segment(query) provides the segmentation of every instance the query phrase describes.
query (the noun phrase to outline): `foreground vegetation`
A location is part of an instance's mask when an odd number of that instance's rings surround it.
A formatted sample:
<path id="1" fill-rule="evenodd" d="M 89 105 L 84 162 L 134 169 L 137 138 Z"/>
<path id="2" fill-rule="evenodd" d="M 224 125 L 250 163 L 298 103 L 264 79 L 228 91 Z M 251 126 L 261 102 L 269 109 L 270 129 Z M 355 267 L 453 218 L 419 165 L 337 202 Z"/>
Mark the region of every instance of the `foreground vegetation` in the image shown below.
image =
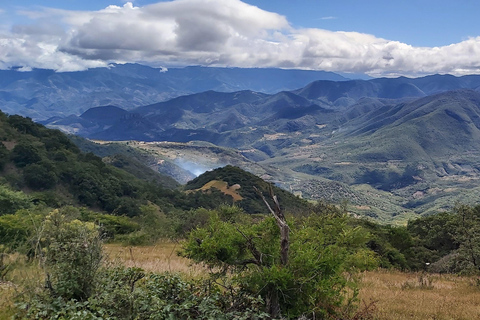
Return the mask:
<path id="1" fill-rule="evenodd" d="M 384 320 L 397 319 L 406 319 L 427 320 L 434 319 L 445 320 L 449 319 L 468 320 L 476 318 L 480 304 L 480 292 L 476 276 L 462 276 L 446 274 L 425 274 L 421 272 L 405 272 L 381 269 L 363 272 L 359 274 L 359 311 L 364 313 L 366 319 Z M 208 274 L 208 269 L 192 266 L 191 262 L 175 254 L 179 247 L 178 243 L 167 241 L 162 241 L 150 246 L 132 247 L 115 244 L 105 244 L 106 263 L 109 267 L 122 265 L 143 269 L 148 272 L 161 273 L 178 273 L 189 279 L 197 279 Z M 30 265 L 23 258 L 13 257 L 16 261 L 16 268 L 15 275 L 10 274 L 8 278 L 14 282 L 0 282 L 0 319 L 10 319 L 15 312 L 14 303 L 22 286 L 31 284 L 35 277 L 31 276 L 33 269 L 38 271 L 38 264 Z"/>
<path id="2" fill-rule="evenodd" d="M 280 231 L 274 218 L 268 215 L 248 215 L 236 206 L 223 206 L 213 210 L 200 209 L 191 215 L 204 215 L 187 234 L 187 239 L 170 242 L 166 247 L 159 244 L 157 235 L 170 232 L 172 222 L 152 206 L 143 208 L 143 221 L 117 217 L 113 220 L 101 219 L 112 216 L 95 214 L 102 226 L 85 220 L 93 211 L 71 207 L 46 211 L 21 209 L 16 214 L 0 216 L 0 235 L 2 239 L 2 293 L 10 297 L 2 306 L 4 312 L 18 318 L 35 319 L 134 319 L 205 318 L 246 319 L 279 318 L 389 319 L 389 313 L 412 315 L 419 319 L 426 315 L 449 318 L 454 309 L 423 309 L 416 303 L 409 307 L 399 307 L 417 295 L 427 303 L 435 296 L 445 302 L 477 305 L 480 292 L 477 278 L 457 277 L 452 274 L 479 275 L 477 264 L 479 243 L 476 239 L 479 230 L 480 208 L 459 207 L 456 212 L 441 214 L 413 221 L 406 227 L 383 226 L 349 217 L 333 206 L 317 205 L 314 211 L 302 216 L 286 216 L 290 231 L 288 261 L 283 261 Z M 153 246 L 125 247 L 119 245 L 118 241 L 130 244 L 150 242 Z M 465 307 L 456 319 L 468 319 L 469 308 Z M 104 253 L 102 239 L 116 240 L 118 244 L 108 244 Z M 381 268 L 402 270 L 406 273 L 374 271 Z M 123 235 L 127 225 L 137 226 Z M 451 276 L 440 276 L 429 271 L 445 273 Z M 425 258 L 433 262 L 426 267 Z M 201 264 L 192 268 L 193 261 Z M 428 292 L 432 298 L 424 298 Z"/>
<path id="3" fill-rule="evenodd" d="M 435 274 L 419 272 L 414 273 L 385 270 L 369 271 L 362 274 L 359 297 L 364 305 L 370 306 L 370 313 L 375 320 L 388 320 L 392 319 L 399 320 L 409 319 L 422 320 L 432 319 L 445 320 L 449 319 L 462 320 L 476 319 L 479 313 L 480 303 L 480 290 L 478 284 L 478 277 L 472 276 L 462 276 L 447 274 Z"/>
<path id="4" fill-rule="evenodd" d="M 431 290 L 455 278 L 438 278 L 427 273 L 480 275 L 480 207 L 457 206 L 455 210 L 410 221 L 406 226 L 388 226 L 350 216 L 344 209 L 324 203 L 310 204 L 230 165 L 210 172 L 189 183 L 186 190 L 168 189 L 157 180 L 139 180 L 123 169 L 111 166 L 92 154 L 84 154 L 61 133 L 47 129 L 21 117 L 0 114 L 0 135 L 3 139 L 0 145 L 0 241 L 0 280 L 3 299 L 0 306 L 4 318 L 31 319 L 372 319 L 385 319 L 393 309 L 365 291 L 374 282 L 370 275 L 375 271 L 380 285 L 397 291 L 398 280 L 388 284 L 396 273 L 381 275 L 380 269 L 419 273 L 400 284 L 399 298 L 403 293 Z M 457 291 L 471 297 L 472 304 L 477 300 L 478 281 L 472 278 L 471 293 L 463 286 Z M 172 239 L 167 252 L 159 253 L 154 246 L 161 239 Z M 212 180 L 221 188 L 206 188 Z M 109 243 L 106 256 L 103 243 Z M 127 158 L 118 167 L 126 166 Z"/>

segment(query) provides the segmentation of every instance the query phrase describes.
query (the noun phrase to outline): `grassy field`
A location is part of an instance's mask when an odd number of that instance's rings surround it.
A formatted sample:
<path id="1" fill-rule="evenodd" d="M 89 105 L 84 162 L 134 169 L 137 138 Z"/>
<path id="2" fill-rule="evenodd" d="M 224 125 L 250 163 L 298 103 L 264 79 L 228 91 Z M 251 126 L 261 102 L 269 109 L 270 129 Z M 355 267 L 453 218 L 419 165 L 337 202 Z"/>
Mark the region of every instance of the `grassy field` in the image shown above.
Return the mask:
<path id="1" fill-rule="evenodd" d="M 463 277 L 451 275 L 444 275 L 417 273 L 404 273 L 397 271 L 380 270 L 365 272 L 360 275 L 360 298 L 362 306 L 369 305 L 373 316 L 372 320 L 466 320 L 479 319 L 480 311 L 480 279 L 476 277 Z M 204 275 L 207 271 L 203 266 L 194 265 L 187 259 L 180 257 L 176 254 L 181 244 L 173 242 L 161 242 L 154 246 L 126 247 L 116 244 L 105 244 L 106 263 L 114 265 L 122 264 L 128 266 L 142 268 L 147 271 L 156 272 L 179 272 L 194 278 Z M 25 283 L 40 281 L 43 277 L 37 264 L 27 264 L 22 257 L 13 257 L 15 269 L 7 275 L 6 281 L 0 281 L 0 320 L 11 318 L 13 312 L 11 308 L 14 295 L 22 289 Z"/>
<path id="2" fill-rule="evenodd" d="M 375 320 L 471 320 L 480 318 L 480 279 L 473 277 L 463 277 L 452 275 L 445 275 L 414 273 L 405 273 L 397 271 L 380 270 L 361 273 L 360 294 L 361 306 L 372 304 L 373 315 Z M 149 271 L 160 272 L 164 271 L 181 272 L 194 277 L 200 276 L 207 271 L 200 266 L 191 265 L 190 261 L 184 258 L 178 257 L 175 253 L 181 246 L 176 243 L 160 243 L 155 246 L 135 247 L 125 247 L 115 244 L 107 244 L 106 248 L 110 261 L 143 268 Z"/>
<path id="3" fill-rule="evenodd" d="M 375 271 L 362 274 L 360 297 L 364 304 L 375 303 L 375 320 L 388 320 L 392 319 L 399 320 L 407 319 L 420 320 L 467 320 L 480 319 L 480 286 L 477 278 L 471 277 L 462 277 L 451 275 L 443 275 L 416 273 L 404 273 L 396 271 Z"/>
<path id="4" fill-rule="evenodd" d="M 117 244 L 105 244 L 105 251 L 107 263 L 120 264 L 130 267 L 139 267 L 147 271 L 156 273 L 167 272 L 182 273 L 190 277 L 198 277 L 205 273 L 206 269 L 201 266 L 192 264 L 190 260 L 178 256 L 177 251 L 181 248 L 181 243 L 171 242 L 161 242 L 154 246 L 142 246 L 128 247 Z"/>
<path id="5" fill-rule="evenodd" d="M 35 285 L 42 281 L 43 281 L 43 275 L 37 263 L 27 263 L 25 256 L 17 254 L 11 254 L 6 257 L 4 264 L 9 270 L 6 274 L 4 279 L 0 279 L 0 320 L 10 320 L 14 314 L 13 305 L 14 307 L 14 297 L 19 294 L 25 287 Z"/>

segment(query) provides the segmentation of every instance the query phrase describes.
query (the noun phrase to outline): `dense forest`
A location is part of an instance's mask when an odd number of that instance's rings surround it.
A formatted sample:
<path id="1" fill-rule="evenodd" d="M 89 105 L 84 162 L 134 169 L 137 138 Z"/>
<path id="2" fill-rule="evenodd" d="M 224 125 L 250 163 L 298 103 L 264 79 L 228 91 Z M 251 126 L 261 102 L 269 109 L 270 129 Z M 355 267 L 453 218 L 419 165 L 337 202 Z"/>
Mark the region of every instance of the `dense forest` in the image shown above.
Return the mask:
<path id="1" fill-rule="evenodd" d="M 35 123 L 31 119 L 0 114 L 0 281 L 14 281 L 17 257 L 25 257 L 40 274 L 35 287 L 22 287 L 16 295 L 11 315 L 18 319 L 271 319 L 275 318 L 304 319 L 364 319 L 358 311 L 356 273 L 379 268 L 458 274 L 480 274 L 480 207 L 456 206 L 454 210 L 418 218 L 403 226 L 384 225 L 349 215 L 344 208 L 323 202 L 309 203 L 238 168 L 229 166 L 208 172 L 182 187 L 172 183 L 125 155 L 101 158 L 91 153 L 84 153 L 64 134 Z M 102 242 L 114 242 L 129 245 L 149 245 L 166 238 L 182 240 L 182 248 L 179 254 L 209 267 L 209 273 L 203 279 L 193 279 L 182 275 L 149 273 L 138 268 L 110 267 L 103 262 Z M 204 188 L 210 181 L 220 181 L 240 195 L 241 201 L 217 188 Z"/>

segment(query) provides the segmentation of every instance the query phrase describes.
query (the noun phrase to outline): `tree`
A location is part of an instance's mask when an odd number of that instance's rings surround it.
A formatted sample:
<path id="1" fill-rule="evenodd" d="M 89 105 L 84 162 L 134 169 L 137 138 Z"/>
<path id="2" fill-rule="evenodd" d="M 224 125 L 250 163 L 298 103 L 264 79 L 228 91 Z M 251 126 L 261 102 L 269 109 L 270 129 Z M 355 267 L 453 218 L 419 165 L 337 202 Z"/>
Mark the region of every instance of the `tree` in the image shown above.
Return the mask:
<path id="1" fill-rule="evenodd" d="M 349 226 L 347 217 L 339 215 L 311 215 L 306 217 L 286 219 L 273 195 L 273 204 L 268 206 L 271 216 L 261 218 L 249 216 L 239 212 L 233 217 L 230 213 L 228 221 L 216 210 L 210 212 L 209 222 L 203 227 L 193 230 L 190 234 L 188 242 L 184 245 L 182 254 L 198 262 L 204 263 L 216 270 L 211 276 L 215 279 L 219 279 L 228 273 L 233 274 L 233 283 L 228 289 L 242 291 L 252 295 L 260 295 L 266 303 L 266 311 L 274 318 L 281 317 L 293 318 L 308 314 L 320 317 L 336 313 L 341 309 L 349 305 L 357 297 L 353 277 L 346 277 L 358 266 L 365 268 L 377 266 L 374 252 L 366 248 L 365 244 L 369 236 L 362 228 Z"/>
<path id="2" fill-rule="evenodd" d="M 42 190 L 49 189 L 55 186 L 57 182 L 57 176 L 54 171 L 52 166 L 41 162 L 27 165 L 24 169 L 24 179 L 27 186 L 35 190 Z"/>
<path id="3" fill-rule="evenodd" d="M 459 206 L 455 208 L 456 215 L 456 229 L 454 233 L 454 239 L 459 244 L 458 255 L 457 259 L 461 267 L 462 273 L 480 274 L 480 206 L 474 207 L 474 208 L 467 206 Z"/>
<path id="4" fill-rule="evenodd" d="M 41 162 L 42 158 L 40 149 L 38 145 L 30 142 L 23 141 L 14 146 L 11 155 L 13 161 L 17 167 L 25 167 L 26 165 Z"/>
<path id="5" fill-rule="evenodd" d="M 4 185 L 0 185 L 0 216 L 6 214 L 14 214 L 17 210 L 30 207 L 32 205 L 31 198 L 24 193 L 19 191 L 14 191 Z"/>

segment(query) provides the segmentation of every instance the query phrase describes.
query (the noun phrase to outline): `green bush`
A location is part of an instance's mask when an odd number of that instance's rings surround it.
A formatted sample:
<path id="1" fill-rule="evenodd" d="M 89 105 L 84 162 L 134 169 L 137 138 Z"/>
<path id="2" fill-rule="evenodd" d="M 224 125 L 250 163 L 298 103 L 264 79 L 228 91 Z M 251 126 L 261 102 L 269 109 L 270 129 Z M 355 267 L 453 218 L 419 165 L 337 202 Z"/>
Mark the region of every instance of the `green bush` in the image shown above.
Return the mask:
<path id="1" fill-rule="evenodd" d="M 37 163 L 42 160 L 42 153 L 41 146 L 37 143 L 29 141 L 21 141 L 12 149 L 11 154 L 11 158 L 14 163 L 17 167 L 24 167 L 27 165 Z"/>
<path id="2" fill-rule="evenodd" d="M 24 216 L 18 215 L 4 215 L 0 217 L 0 244 L 1 244 L 9 248 L 16 249 L 25 244 L 30 237 L 33 228 L 31 220 Z"/>
<path id="3" fill-rule="evenodd" d="M 117 268 L 100 270 L 98 286 L 102 289 L 97 290 L 87 301 L 67 300 L 60 297 L 38 294 L 32 299 L 23 301 L 17 304 L 19 308 L 16 318 L 27 319 L 99 319 L 122 320 L 145 319 L 165 320 L 178 319 L 216 319 L 221 320 L 240 319 L 269 319 L 267 315 L 259 310 L 263 307 L 263 301 L 257 297 L 241 294 L 235 291 L 224 292 L 210 283 L 185 280 L 177 275 L 168 274 L 145 274 L 140 268 Z"/>
<path id="4" fill-rule="evenodd" d="M 31 207 L 32 205 L 31 199 L 25 193 L 18 191 L 14 191 L 4 185 L 0 185 L 0 215 L 8 214 L 12 214 L 21 209 Z"/>
<path id="5" fill-rule="evenodd" d="M 96 273 L 101 264 L 102 258 L 102 249 L 98 227 L 94 224 L 90 222 L 82 222 L 78 220 L 69 221 L 57 210 L 55 210 L 46 217 L 40 236 L 44 262 L 47 275 L 47 286 L 51 291 L 52 295 L 56 297 L 61 297 L 66 300 L 73 299 L 80 301 L 84 301 L 91 295 L 95 288 L 96 280 Z"/>

